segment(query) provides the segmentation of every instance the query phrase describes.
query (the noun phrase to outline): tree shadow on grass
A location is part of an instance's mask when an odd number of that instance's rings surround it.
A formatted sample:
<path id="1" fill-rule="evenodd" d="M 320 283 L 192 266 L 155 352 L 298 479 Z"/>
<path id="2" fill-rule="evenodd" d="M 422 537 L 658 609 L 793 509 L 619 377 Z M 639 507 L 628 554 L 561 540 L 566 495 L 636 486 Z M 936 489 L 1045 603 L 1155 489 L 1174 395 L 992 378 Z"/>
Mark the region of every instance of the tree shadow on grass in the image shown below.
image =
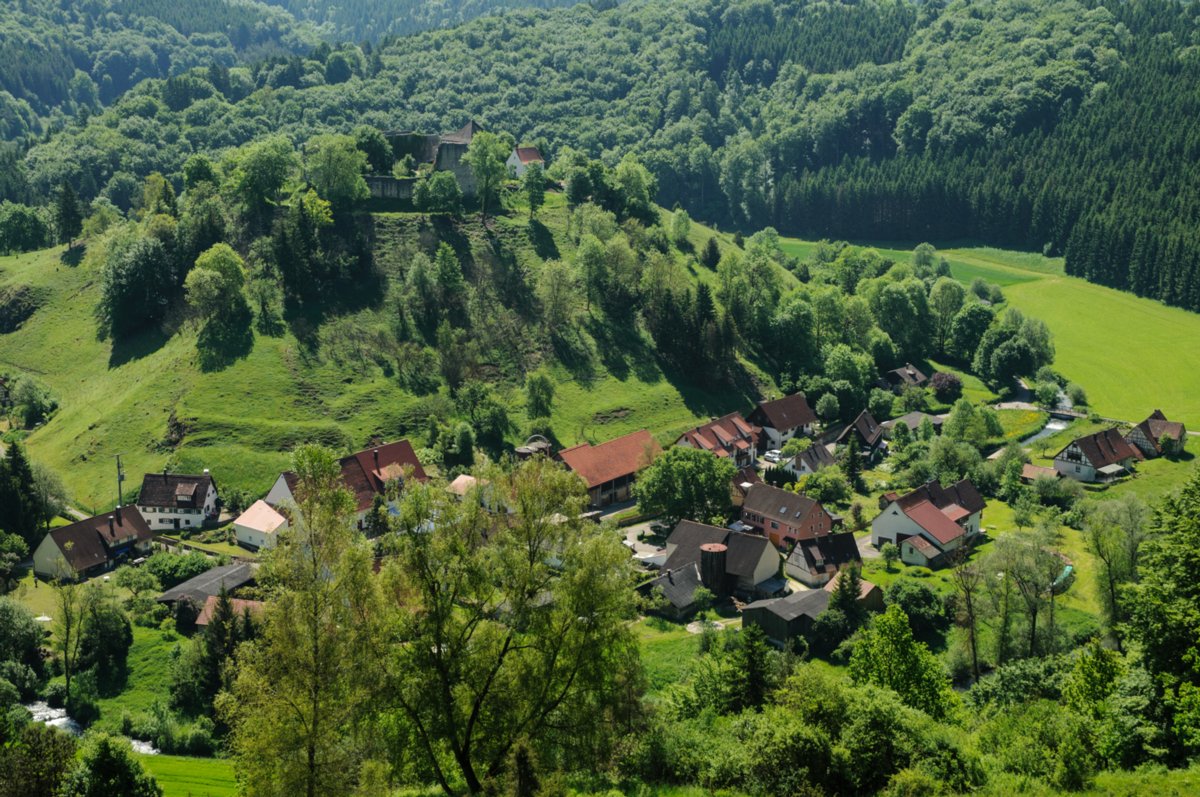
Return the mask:
<path id="1" fill-rule="evenodd" d="M 82 244 L 69 247 L 62 252 L 60 256 L 60 262 L 72 268 L 79 266 L 86 252 L 86 245 Z"/>
<path id="2" fill-rule="evenodd" d="M 197 351 L 201 370 L 207 373 L 221 370 L 246 357 L 253 350 L 254 336 L 251 327 L 253 316 L 248 307 L 242 302 L 206 322 L 197 339 Z"/>
<path id="3" fill-rule="evenodd" d="M 561 255 L 549 229 L 540 221 L 536 219 L 531 219 L 528 226 L 529 238 L 535 252 L 540 259 L 545 260 L 558 259 Z"/>
<path id="4" fill-rule="evenodd" d="M 108 367 L 112 369 L 154 354 L 165 345 L 172 335 L 172 331 L 157 327 L 153 329 L 142 330 L 136 333 L 113 338 Z"/>

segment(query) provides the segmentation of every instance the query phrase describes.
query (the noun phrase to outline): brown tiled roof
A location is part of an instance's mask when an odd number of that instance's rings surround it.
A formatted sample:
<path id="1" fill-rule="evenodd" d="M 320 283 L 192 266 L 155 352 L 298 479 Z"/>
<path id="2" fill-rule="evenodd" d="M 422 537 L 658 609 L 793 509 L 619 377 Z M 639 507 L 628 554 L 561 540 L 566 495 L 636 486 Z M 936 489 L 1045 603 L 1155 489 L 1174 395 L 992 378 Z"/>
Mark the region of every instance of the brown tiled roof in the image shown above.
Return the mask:
<path id="1" fill-rule="evenodd" d="M 922 537 L 918 536 L 914 536 L 905 540 L 909 543 L 927 558 L 931 560 L 937 557 L 940 552 L 928 541 Z"/>
<path id="2" fill-rule="evenodd" d="M 260 601 L 235 598 L 230 598 L 235 617 L 240 618 L 247 609 L 253 615 L 260 615 L 265 608 L 265 603 Z M 219 599 L 219 595 L 209 595 L 206 600 L 195 622 L 196 627 L 203 627 L 208 625 L 214 613 Z"/>
<path id="3" fill-rule="evenodd" d="M 1169 421 L 1161 410 L 1156 409 L 1150 416 L 1137 426 L 1154 447 L 1156 451 L 1162 452 L 1160 442 L 1164 437 L 1176 441 L 1182 440 L 1186 433 L 1184 423 Z"/>
<path id="4" fill-rule="evenodd" d="M 965 509 L 971 514 L 983 510 L 986 506 L 986 502 L 970 480 L 964 479 L 946 488 L 935 480 L 931 481 L 896 499 L 903 508 L 914 505 L 923 501 L 928 501 L 940 510 L 945 510 L 955 504 Z"/>
<path id="5" fill-rule="evenodd" d="M 747 494 L 743 504 L 743 509 L 765 517 L 794 522 L 806 516 L 814 506 L 820 506 L 818 502 L 806 495 L 792 492 L 763 483 L 753 485 Z"/>
<path id="6" fill-rule="evenodd" d="M 794 547 L 788 558 L 788 563 L 814 574 L 836 571 L 845 564 L 862 561 L 853 532 L 841 532 L 798 542 Z M 823 562 L 819 568 L 816 563 L 819 558 Z"/>
<path id="7" fill-rule="evenodd" d="M 105 563 L 109 559 L 108 546 L 115 547 L 133 541 L 143 543 L 153 539 L 153 534 L 136 508 L 128 506 L 52 530 L 49 535 L 62 552 L 68 563 L 76 573 L 81 572 Z"/>
<path id="8" fill-rule="evenodd" d="M 201 506 L 214 482 L 210 474 L 194 475 L 164 473 L 146 473 L 144 477 L 137 504 L 141 506 L 177 508 L 181 507 L 194 508 Z"/>
<path id="9" fill-rule="evenodd" d="M 534 147 L 516 147 L 515 151 L 518 159 L 522 163 L 527 164 L 537 162 L 545 162 L 538 148 Z"/>
<path id="10" fill-rule="evenodd" d="M 870 596 L 872 592 L 879 591 L 881 587 L 865 579 L 860 578 L 859 583 L 860 587 L 859 596 L 859 601 L 864 600 Z M 838 585 L 839 579 L 833 578 L 823 586 L 823 590 L 829 593 L 835 592 Z"/>
<path id="11" fill-rule="evenodd" d="M 558 456 L 571 470 L 579 474 L 591 489 L 618 478 L 636 473 L 650 464 L 662 451 L 661 447 L 649 432 L 643 429 L 595 446 L 585 443 L 560 451 Z"/>
<path id="12" fill-rule="evenodd" d="M 868 448 L 875 448 L 883 434 L 883 429 L 875 420 L 868 410 L 863 410 L 839 435 L 835 441 L 839 444 L 845 444 L 848 440 L 849 435 L 855 431 L 859 434 L 860 442 L 864 443 Z"/>
<path id="13" fill-rule="evenodd" d="M 760 402 L 748 418 L 757 425 L 784 431 L 802 427 L 816 422 L 817 418 L 804 393 L 796 393 L 782 398 Z"/>
<path id="14" fill-rule="evenodd" d="M 1124 439 L 1117 427 L 1112 428 L 1076 439 L 1073 443 L 1081 450 L 1091 466 L 1097 469 L 1122 462 L 1128 459 L 1141 459 L 1139 450 Z M 1060 451 L 1056 458 L 1064 452 Z"/>
<path id="15" fill-rule="evenodd" d="M 1032 481 L 1043 477 L 1058 478 L 1062 475 L 1053 468 L 1043 467 L 1027 463 L 1022 466 L 1021 477 Z"/>
<path id="16" fill-rule="evenodd" d="M 924 384 L 928 381 L 928 377 L 922 372 L 910 363 L 906 363 L 904 367 L 895 369 L 887 373 L 888 380 L 894 384 L 903 385 L 919 386 Z"/>

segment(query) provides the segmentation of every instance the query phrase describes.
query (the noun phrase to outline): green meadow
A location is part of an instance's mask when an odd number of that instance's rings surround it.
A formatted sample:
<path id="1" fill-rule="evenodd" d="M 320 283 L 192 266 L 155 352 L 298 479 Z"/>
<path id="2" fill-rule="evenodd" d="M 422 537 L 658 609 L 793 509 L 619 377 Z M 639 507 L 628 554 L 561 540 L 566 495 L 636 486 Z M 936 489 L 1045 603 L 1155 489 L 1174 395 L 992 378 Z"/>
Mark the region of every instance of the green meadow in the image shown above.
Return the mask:
<path id="1" fill-rule="evenodd" d="M 152 774 L 163 791 L 163 797 L 234 797 L 239 793 L 232 764 L 229 760 L 165 755 L 138 755 L 139 759 L 145 768 Z"/>
<path id="2" fill-rule="evenodd" d="M 1064 275 L 1062 259 L 984 247 L 964 247 L 939 250 L 949 261 L 953 276 L 966 284 L 979 277 L 1002 287 L 1008 304 L 1045 321 L 1053 332 L 1056 351 L 1055 368 L 1087 390 L 1092 410 L 1102 416 L 1138 423 L 1157 407 L 1171 417 L 1200 430 L 1200 315 Z M 903 261 L 911 256 L 911 246 L 891 243 L 875 247 L 883 254 Z M 784 250 L 797 257 L 809 256 L 817 244 L 788 238 Z"/>

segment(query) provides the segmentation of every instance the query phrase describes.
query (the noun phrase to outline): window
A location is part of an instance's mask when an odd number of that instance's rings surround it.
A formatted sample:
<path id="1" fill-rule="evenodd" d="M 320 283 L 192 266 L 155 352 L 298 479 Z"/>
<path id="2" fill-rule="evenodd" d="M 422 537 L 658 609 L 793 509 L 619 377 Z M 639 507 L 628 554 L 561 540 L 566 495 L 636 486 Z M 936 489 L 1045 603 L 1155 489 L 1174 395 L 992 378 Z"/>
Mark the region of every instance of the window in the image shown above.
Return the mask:
<path id="1" fill-rule="evenodd" d="M 779 527 L 777 522 L 773 521 L 769 524 L 772 529 L 778 529 Z"/>

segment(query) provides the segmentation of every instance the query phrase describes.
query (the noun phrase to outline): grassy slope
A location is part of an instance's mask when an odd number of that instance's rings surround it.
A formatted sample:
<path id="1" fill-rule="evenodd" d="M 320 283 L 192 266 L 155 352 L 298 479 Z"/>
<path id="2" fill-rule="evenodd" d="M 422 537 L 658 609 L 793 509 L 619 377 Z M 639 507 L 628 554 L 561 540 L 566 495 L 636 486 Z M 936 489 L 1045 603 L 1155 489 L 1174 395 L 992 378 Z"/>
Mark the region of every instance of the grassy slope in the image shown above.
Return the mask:
<path id="1" fill-rule="evenodd" d="M 114 456 L 121 453 L 127 474 L 126 498 L 139 487 L 141 474 L 167 467 L 195 472 L 209 467 L 219 483 L 264 494 L 299 442 L 321 442 L 345 451 L 364 446 L 373 434 L 388 439 L 423 433 L 427 413 L 421 409 L 429 399 L 412 396 L 368 358 L 353 355 L 370 347 L 369 339 L 354 340 L 356 331 L 386 329 L 390 319 L 385 305 L 358 310 L 345 317 L 335 357 L 325 344 L 304 344 L 290 332 L 274 338 L 257 335 L 251 354 L 221 371 L 205 373 L 197 365 L 194 329 L 186 325 L 169 339 L 150 334 L 118 347 L 96 339 L 92 311 L 99 294 L 98 275 L 86 266 L 70 267 L 60 262 L 60 249 L 0 259 L 0 285 L 30 285 L 44 294 L 44 304 L 17 332 L 0 336 L 0 368 L 29 371 L 49 386 L 62 407 L 49 423 L 27 438 L 31 455 L 61 474 L 76 503 L 86 509 L 101 509 L 115 502 Z M 751 406 L 752 385 L 736 390 L 694 387 L 663 371 L 643 343 L 636 340 L 600 344 L 582 329 L 577 336 L 588 356 L 568 369 L 547 353 L 527 352 L 530 362 L 544 357 L 559 385 L 552 425 L 564 445 L 587 439 L 601 441 L 645 426 L 666 442 L 702 418 Z M 497 235 L 525 269 L 533 269 L 542 261 L 537 252 L 570 256 L 573 246 L 567 235 L 564 198 L 552 194 L 540 215 L 553 242 L 535 241 L 523 213 L 497 220 Z M 428 250 L 436 246 L 439 232 L 410 214 L 387 214 L 377 217 L 379 261 L 386 262 L 399 245 L 416 240 Z M 487 259 L 488 241 L 473 218 L 458 230 L 458 240 L 476 260 Z M 510 368 L 500 389 L 518 426 L 525 422 L 519 376 Z M 181 445 L 174 451 L 163 444 L 172 410 L 189 429 Z M 694 223 L 693 246 L 700 247 L 711 232 Z M 313 338 L 327 342 L 334 323 L 326 323 Z M 712 282 L 716 275 L 701 268 L 691 278 Z M 751 363 L 746 366 L 761 384 L 770 383 Z"/>
<path id="2" fill-rule="evenodd" d="M 162 790 L 164 797 L 233 797 L 238 794 L 232 762 L 225 760 L 162 755 L 138 755 L 143 765 L 155 778 Z"/>

